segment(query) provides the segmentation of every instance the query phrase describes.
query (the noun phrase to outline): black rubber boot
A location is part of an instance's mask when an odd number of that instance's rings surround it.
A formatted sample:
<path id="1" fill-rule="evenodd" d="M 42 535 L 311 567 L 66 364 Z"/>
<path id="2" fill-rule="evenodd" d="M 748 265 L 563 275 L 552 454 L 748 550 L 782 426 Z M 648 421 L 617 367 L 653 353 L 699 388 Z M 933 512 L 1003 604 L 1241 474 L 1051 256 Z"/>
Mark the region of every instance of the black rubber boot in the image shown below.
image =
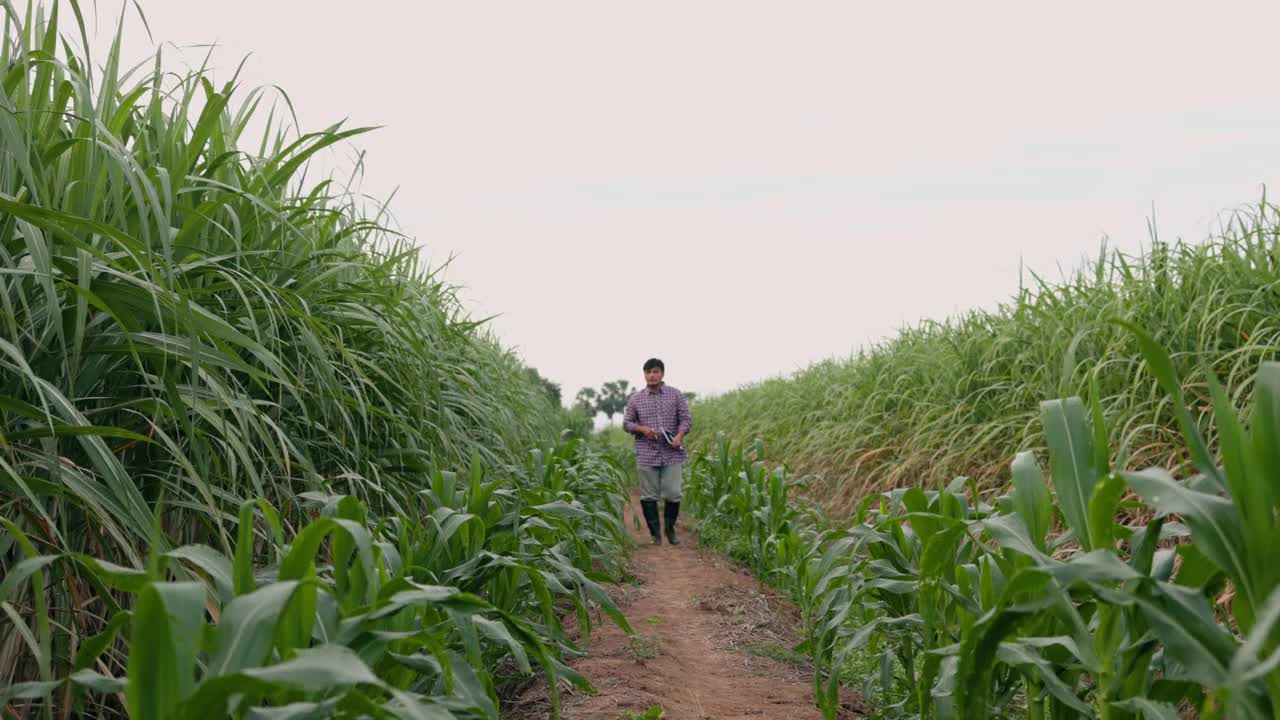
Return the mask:
<path id="1" fill-rule="evenodd" d="M 653 545 L 661 545 L 661 528 L 659 522 L 659 516 L 657 502 L 656 500 L 642 500 L 641 503 L 643 516 L 652 538 Z"/>
<path id="2" fill-rule="evenodd" d="M 679 541 L 676 534 L 675 528 L 680 506 L 680 501 L 667 501 L 664 505 L 664 515 L 666 534 L 669 544 L 674 545 L 678 545 Z"/>

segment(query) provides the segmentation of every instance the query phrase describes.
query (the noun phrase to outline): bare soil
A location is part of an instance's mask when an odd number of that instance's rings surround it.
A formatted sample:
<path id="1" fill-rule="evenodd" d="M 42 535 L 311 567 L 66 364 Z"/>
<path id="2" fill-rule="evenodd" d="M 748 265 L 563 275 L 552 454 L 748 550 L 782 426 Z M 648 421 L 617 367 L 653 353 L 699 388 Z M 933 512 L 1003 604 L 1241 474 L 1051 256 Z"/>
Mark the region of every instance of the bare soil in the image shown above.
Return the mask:
<path id="1" fill-rule="evenodd" d="M 678 527 L 681 545 L 652 546 L 646 529 L 633 527 L 631 510 L 639 511 L 636 497 L 626 515 L 633 538 L 639 545 L 631 569 L 639 585 L 622 587 L 617 599 L 637 635 L 634 639 L 604 618 L 592 632 L 588 656 L 572 664 L 597 688 L 595 695 L 562 691 L 562 717 L 571 720 L 628 720 L 643 716 L 650 707 L 661 707 L 663 720 L 822 720 L 812 698 L 812 672 L 806 658 L 792 651 L 798 643 L 799 613 L 781 597 L 764 587 L 746 571 L 735 567 L 719 554 L 699 547 L 682 522 Z M 509 704 L 511 718 L 538 720 L 552 717 L 545 684 L 534 684 Z M 862 717 L 862 705 L 851 693 L 841 718 Z"/>

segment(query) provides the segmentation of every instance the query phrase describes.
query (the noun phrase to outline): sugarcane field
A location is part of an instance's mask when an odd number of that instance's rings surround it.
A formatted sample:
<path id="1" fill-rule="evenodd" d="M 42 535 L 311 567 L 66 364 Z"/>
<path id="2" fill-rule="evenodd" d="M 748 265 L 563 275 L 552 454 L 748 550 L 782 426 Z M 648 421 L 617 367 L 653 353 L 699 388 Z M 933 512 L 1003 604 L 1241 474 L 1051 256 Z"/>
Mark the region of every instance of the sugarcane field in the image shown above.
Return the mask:
<path id="1" fill-rule="evenodd" d="M 1280 95 L 1271 91 L 1280 5 L 1260 2 L 1040 5 L 703 2 L 634 4 L 571 0 L 530 3 L 0 0 L 0 720 L 374 720 L 1276 720 L 1280 712 L 1280 466 L 1280 203 Z"/>

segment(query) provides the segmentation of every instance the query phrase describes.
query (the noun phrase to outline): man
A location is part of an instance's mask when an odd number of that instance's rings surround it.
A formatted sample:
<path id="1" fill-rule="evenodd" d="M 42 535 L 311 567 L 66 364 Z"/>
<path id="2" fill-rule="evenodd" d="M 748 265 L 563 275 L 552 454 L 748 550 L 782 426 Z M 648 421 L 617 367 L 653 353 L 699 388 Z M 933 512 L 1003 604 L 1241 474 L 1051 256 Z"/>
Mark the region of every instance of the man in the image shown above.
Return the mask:
<path id="1" fill-rule="evenodd" d="M 665 365 L 660 359 L 650 358 L 643 365 L 646 387 L 632 395 L 627 401 L 623 424 L 624 430 L 636 436 L 635 445 L 637 460 L 642 510 L 654 545 L 661 545 L 661 529 L 659 525 L 658 500 L 664 500 L 664 516 L 667 541 L 673 545 L 679 544 L 675 529 L 681 498 L 681 466 L 687 457 L 683 440 L 692 427 L 687 401 L 679 390 L 664 383 Z"/>

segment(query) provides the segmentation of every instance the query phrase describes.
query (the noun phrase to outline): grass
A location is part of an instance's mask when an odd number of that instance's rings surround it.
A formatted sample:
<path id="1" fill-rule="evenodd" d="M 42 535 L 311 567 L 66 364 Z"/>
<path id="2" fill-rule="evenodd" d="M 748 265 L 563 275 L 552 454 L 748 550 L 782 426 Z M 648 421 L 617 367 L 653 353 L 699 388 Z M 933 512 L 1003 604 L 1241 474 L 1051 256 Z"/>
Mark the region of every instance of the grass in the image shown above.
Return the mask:
<path id="1" fill-rule="evenodd" d="M 625 720 L 663 720 L 665 710 L 660 706 L 649 706 L 643 713 L 639 713 L 631 711 L 624 711 L 621 717 Z"/>
<path id="2" fill-rule="evenodd" d="M 628 641 L 627 650 L 635 661 L 640 662 L 650 659 L 656 658 L 661 651 L 662 637 L 657 628 L 662 619 L 652 616 L 644 621 L 651 630 L 643 634 L 633 634 Z"/>
<path id="3" fill-rule="evenodd" d="M 1148 330 L 1169 350 L 1196 419 L 1211 446 L 1217 444 L 1204 372 L 1211 369 L 1223 381 L 1234 406 L 1242 407 L 1259 361 L 1275 358 L 1280 341 L 1280 210 L 1265 201 L 1230 215 L 1220 233 L 1201 244 L 1153 240 L 1150 249 L 1136 258 L 1104 248 L 1097 260 L 1056 284 L 1032 275 L 1017 295 L 993 311 L 975 311 L 941 322 L 924 322 L 852 357 L 823 361 L 791 377 L 764 381 L 693 404 L 700 435 L 709 439 L 723 431 L 733 443 L 748 444 L 758 437 L 768 439 L 771 455 L 799 475 L 819 475 L 811 495 L 837 513 L 848 513 L 859 499 L 897 486 L 941 487 L 957 476 L 973 477 L 985 491 L 997 491 L 1009 482 L 1007 459 L 1019 451 L 1046 447 L 1037 411 L 1041 398 L 1085 394 L 1094 382 L 1106 415 L 1113 462 L 1128 468 L 1161 466 L 1181 473 L 1192 463 L 1177 433 L 1173 406 L 1152 375 L 1133 335 L 1108 320 L 1119 317 Z"/>
<path id="4" fill-rule="evenodd" d="M 767 642 L 765 643 L 746 643 L 739 647 L 738 651 L 751 655 L 790 664 L 802 666 L 809 666 L 810 658 L 792 648 L 778 642 Z"/>

